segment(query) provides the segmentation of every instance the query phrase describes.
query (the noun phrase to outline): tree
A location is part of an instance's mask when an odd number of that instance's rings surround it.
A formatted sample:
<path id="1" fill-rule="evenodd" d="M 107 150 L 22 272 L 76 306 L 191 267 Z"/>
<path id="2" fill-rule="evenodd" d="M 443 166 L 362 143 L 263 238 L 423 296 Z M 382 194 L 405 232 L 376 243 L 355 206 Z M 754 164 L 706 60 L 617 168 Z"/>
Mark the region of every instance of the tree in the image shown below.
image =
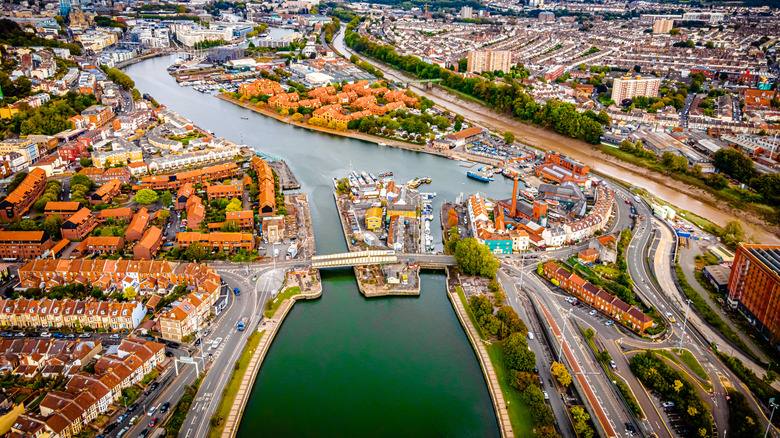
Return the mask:
<path id="1" fill-rule="evenodd" d="M 744 241 L 745 237 L 741 224 L 738 220 L 733 220 L 728 223 L 724 229 L 722 238 L 724 243 L 729 246 L 735 246 L 740 242 Z"/>
<path id="2" fill-rule="evenodd" d="M 137 295 L 137 293 L 134 288 L 132 286 L 128 287 L 124 290 L 123 295 L 124 299 L 129 301 L 134 299 Z"/>
<path id="3" fill-rule="evenodd" d="M 47 234 L 53 238 L 59 238 L 61 230 L 62 219 L 59 214 L 53 214 L 48 218 L 44 220 L 43 225 L 43 229 Z"/>
<path id="4" fill-rule="evenodd" d="M 94 186 L 94 182 L 90 178 L 83 174 L 77 174 L 72 176 L 70 181 L 71 189 L 77 185 L 81 185 L 85 187 L 90 191 Z"/>
<path id="5" fill-rule="evenodd" d="M 515 134 L 509 131 L 506 131 L 504 134 L 503 138 L 505 143 L 508 145 L 509 145 L 513 144 L 515 140 Z"/>
<path id="6" fill-rule="evenodd" d="M 158 194 L 154 190 L 150 189 L 140 189 L 133 198 L 134 202 L 144 205 L 148 205 L 158 200 L 159 198 Z"/>
<path id="7" fill-rule="evenodd" d="M 669 33 L 671 34 L 669 35 L 680 35 L 681 32 L 680 29 L 676 28 L 672 28 Z"/>
<path id="8" fill-rule="evenodd" d="M 590 417 L 588 413 L 587 413 L 582 406 L 573 406 L 570 411 L 574 424 L 574 428 L 577 435 L 581 438 L 590 438 L 594 436 L 594 430 L 589 426 Z"/>
<path id="9" fill-rule="evenodd" d="M 473 295 L 469 300 L 469 305 L 475 317 L 475 319 L 480 320 L 484 315 L 488 314 L 493 315 L 493 306 L 485 295 Z"/>
<path id="10" fill-rule="evenodd" d="M 751 180 L 750 185 L 752 187 L 763 197 L 765 203 L 776 206 L 780 205 L 780 175 L 776 174 L 766 173 L 759 176 Z"/>
<path id="11" fill-rule="evenodd" d="M 568 387 L 572 382 L 572 378 L 565 365 L 558 362 L 554 362 L 551 368 L 551 372 L 553 376 L 555 376 L 561 386 Z"/>
<path id="12" fill-rule="evenodd" d="M 230 212 L 241 211 L 243 208 L 243 204 L 241 200 L 236 198 L 232 198 L 225 209 L 226 212 Z"/>
<path id="13" fill-rule="evenodd" d="M 488 278 L 494 278 L 500 262 L 495 259 L 487 246 L 480 244 L 475 238 L 468 238 L 460 242 L 455 249 L 455 258 L 460 270 L 467 275 L 472 276 L 476 275 Z"/>
<path id="14" fill-rule="evenodd" d="M 189 260 L 198 261 L 203 259 L 206 255 L 206 251 L 204 247 L 198 242 L 194 242 L 187 247 L 184 252 L 184 256 Z"/>
<path id="15" fill-rule="evenodd" d="M 509 369 L 527 372 L 531 372 L 536 366 L 535 354 L 529 349 L 524 336 L 519 333 L 514 333 L 504 340 L 502 345 L 506 363 Z"/>
<path id="16" fill-rule="evenodd" d="M 728 180 L 720 174 L 712 173 L 705 180 L 706 184 L 716 190 L 721 190 L 729 186 Z"/>
<path id="17" fill-rule="evenodd" d="M 495 336 L 499 332 L 501 325 L 500 321 L 494 315 L 490 314 L 485 314 L 478 321 L 481 328 L 483 332 L 489 336 Z"/>
<path id="18" fill-rule="evenodd" d="M 173 197 L 170 191 L 166 190 L 167 191 L 164 191 L 160 197 L 163 206 L 168 207 L 173 205 Z"/>
<path id="19" fill-rule="evenodd" d="M 517 371 L 513 371 L 512 376 L 510 380 L 510 385 L 516 389 L 522 391 L 529 386 L 538 384 L 538 378 L 536 374 L 525 372 Z"/>
<path id="20" fill-rule="evenodd" d="M 716 168 L 737 180 L 744 183 L 748 183 L 752 178 L 756 177 L 757 173 L 754 167 L 753 161 L 735 149 L 721 149 L 714 154 L 714 164 Z"/>

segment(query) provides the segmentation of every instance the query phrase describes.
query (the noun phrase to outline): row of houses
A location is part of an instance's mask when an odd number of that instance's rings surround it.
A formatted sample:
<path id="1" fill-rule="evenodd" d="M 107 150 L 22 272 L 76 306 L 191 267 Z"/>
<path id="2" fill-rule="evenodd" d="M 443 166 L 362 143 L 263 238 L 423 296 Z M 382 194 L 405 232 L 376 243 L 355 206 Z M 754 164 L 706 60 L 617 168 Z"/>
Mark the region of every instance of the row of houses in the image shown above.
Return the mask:
<path id="1" fill-rule="evenodd" d="M 145 188 L 156 190 L 167 190 L 178 189 L 186 183 L 195 184 L 203 183 L 212 180 L 221 180 L 234 177 L 240 175 L 241 171 L 236 163 L 228 163 L 179 173 L 171 175 L 159 175 L 143 177 L 140 182 L 133 186 L 133 190 L 139 190 Z"/>
<path id="2" fill-rule="evenodd" d="M 141 302 L 116 302 L 89 300 L 85 301 L 68 299 L 62 300 L 47 300 L 10 299 L 0 301 L 2 308 L 0 312 L 0 326 L 9 327 L 41 329 L 87 327 L 95 330 L 100 329 L 111 331 L 132 330 L 139 325 L 146 313 L 146 309 Z"/>
<path id="3" fill-rule="evenodd" d="M 544 275 L 554 283 L 589 305 L 640 334 L 653 326 L 653 319 L 639 310 L 636 306 L 630 305 L 618 298 L 599 288 L 575 274 L 571 273 L 553 261 L 548 261 L 543 266 Z"/>
<path id="4" fill-rule="evenodd" d="M 164 344 L 131 338 L 123 340 L 116 350 L 112 350 L 101 356 L 95 366 L 95 374 L 81 372 L 72 376 L 62 391 L 52 391 L 47 393 L 39 405 L 39 413 L 29 411 L 16 417 L 11 427 L 11 435 L 38 437 L 46 436 L 66 438 L 78 435 L 87 425 L 101 414 L 107 412 L 113 403 L 119 403 L 122 399 L 122 390 L 141 382 L 144 376 L 165 362 Z"/>
<path id="5" fill-rule="evenodd" d="M 30 379 L 40 375 L 45 378 L 51 378 L 76 372 L 90 361 L 102 349 L 100 340 L 96 340 L 36 339 L 0 339 L 0 373 L 9 373 Z"/>

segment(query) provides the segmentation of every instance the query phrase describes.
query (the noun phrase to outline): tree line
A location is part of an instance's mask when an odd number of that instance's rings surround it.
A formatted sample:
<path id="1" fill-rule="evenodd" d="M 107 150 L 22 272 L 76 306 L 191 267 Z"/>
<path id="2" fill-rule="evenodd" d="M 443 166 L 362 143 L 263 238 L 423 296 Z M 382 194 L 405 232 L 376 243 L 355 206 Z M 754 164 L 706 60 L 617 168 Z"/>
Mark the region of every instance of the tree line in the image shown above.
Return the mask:
<path id="1" fill-rule="evenodd" d="M 78 44 L 65 43 L 55 39 L 47 39 L 39 37 L 32 33 L 23 31 L 14 21 L 7 19 L 0 19 L 0 44 L 18 47 L 38 47 L 36 46 L 50 47 L 65 48 L 69 50 L 71 54 L 79 56 L 82 54 L 81 48 Z"/>
<path id="2" fill-rule="evenodd" d="M 713 437 L 711 414 L 709 408 L 702 400 L 692 383 L 666 363 L 652 351 L 635 354 L 630 361 L 630 369 L 645 386 L 661 395 L 662 399 L 673 402 L 685 425 L 691 429 L 692 434 L 700 438 Z"/>
<path id="3" fill-rule="evenodd" d="M 602 123 L 610 121 L 606 113 L 599 115 L 589 110 L 582 113 L 577 112 L 575 105 L 552 100 L 540 105 L 529 95 L 523 91 L 523 85 L 504 75 L 503 84 L 481 78 L 465 78 L 453 72 L 434 64 L 429 64 L 412 55 L 401 56 L 397 54 L 392 46 L 377 44 L 353 31 L 361 20 L 355 16 L 346 28 L 345 41 L 351 48 L 421 79 L 439 79 L 441 85 L 481 100 L 490 107 L 504 113 L 510 114 L 522 120 L 530 121 L 552 129 L 559 133 L 594 144 L 598 143 L 603 132 Z"/>
<path id="4" fill-rule="evenodd" d="M 2 126 L 15 134 L 28 135 L 40 134 L 45 135 L 53 135 L 72 128 L 72 123 L 67 119 L 79 114 L 88 107 L 97 103 L 93 94 L 85 94 L 69 91 L 65 96 L 54 98 L 40 107 L 31 108 L 23 102 L 20 106 L 19 112 L 9 119 L 3 121 Z"/>

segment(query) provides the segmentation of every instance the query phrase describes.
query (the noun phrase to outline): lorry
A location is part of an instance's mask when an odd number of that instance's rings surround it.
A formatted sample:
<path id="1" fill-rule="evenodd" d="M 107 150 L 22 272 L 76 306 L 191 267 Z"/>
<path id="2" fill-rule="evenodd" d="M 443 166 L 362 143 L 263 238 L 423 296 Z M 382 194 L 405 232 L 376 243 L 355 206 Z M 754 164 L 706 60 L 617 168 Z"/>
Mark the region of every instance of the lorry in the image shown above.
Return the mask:
<path id="1" fill-rule="evenodd" d="M 239 296 L 240 294 L 240 290 L 236 287 L 235 289 L 234 287 L 234 292 L 235 296 Z"/>
<path id="2" fill-rule="evenodd" d="M 237 326 L 237 330 L 239 331 L 243 331 L 245 328 L 248 321 L 248 319 L 247 317 L 243 317 L 242 319 L 238 321 Z"/>

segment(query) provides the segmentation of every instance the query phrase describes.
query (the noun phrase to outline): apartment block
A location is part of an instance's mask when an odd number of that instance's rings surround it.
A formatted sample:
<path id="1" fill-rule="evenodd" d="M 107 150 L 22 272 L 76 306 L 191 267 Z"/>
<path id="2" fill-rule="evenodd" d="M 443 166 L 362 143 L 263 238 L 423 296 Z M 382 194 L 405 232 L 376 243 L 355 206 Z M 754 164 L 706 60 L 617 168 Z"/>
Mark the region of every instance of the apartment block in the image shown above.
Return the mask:
<path id="1" fill-rule="evenodd" d="M 44 212 L 46 219 L 56 214 L 64 221 L 68 219 L 78 211 L 82 208 L 79 202 L 67 202 L 51 201 L 46 204 Z"/>
<path id="2" fill-rule="evenodd" d="M 252 210 L 246 210 L 242 211 L 234 211 L 226 213 L 226 221 L 228 222 L 233 221 L 237 224 L 238 228 L 245 231 L 254 229 L 254 214 Z"/>
<path id="3" fill-rule="evenodd" d="M 84 168 L 77 173 L 88 176 L 95 184 L 100 185 L 104 184 L 114 179 L 118 180 L 123 184 L 129 184 L 131 181 L 131 172 L 127 167 L 113 168 L 105 169 L 101 167 L 91 167 L 87 168 Z"/>
<path id="4" fill-rule="evenodd" d="M 61 228 L 62 237 L 65 239 L 74 240 L 81 240 L 86 236 L 96 227 L 97 223 L 96 218 L 88 208 L 84 207 L 63 222 Z"/>
<path id="5" fill-rule="evenodd" d="M 160 315 L 158 322 L 161 334 L 164 339 L 172 340 L 178 342 L 182 341 L 184 337 L 194 333 L 203 325 L 210 311 L 210 306 L 214 303 L 208 295 L 199 293 L 191 293 L 175 307 L 171 310 Z"/>
<path id="6" fill-rule="evenodd" d="M 127 229 L 125 232 L 126 239 L 131 240 L 138 240 L 142 238 L 147 228 L 151 222 L 152 216 L 145 207 L 142 207 L 134 216 Z"/>
<path id="7" fill-rule="evenodd" d="M 214 232 L 212 233 L 186 232 L 184 233 L 178 233 L 176 237 L 180 248 L 184 249 L 191 244 L 196 242 L 213 252 L 223 251 L 227 253 L 232 253 L 242 249 L 252 251 L 255 247 L 254 234 L 246 233 Z"/>
<path id="8" fill-rule="evenodd" d="M 156 190 L 161 189 L 165 190 L 176 189 L 187 183 L 195 184 L 210 181 L 219 181 L 236 176 L 240 175 L 241 171 L 236 163 L 227 163 L 224 164 L 178 173 L 174 175 L 160 175 L 143 177 L 140 183 L 135 186 L 134 189 L 149 188 Z"/>
<path id="9" fill-rule="evenodd" d="M 146 231 L 141 239 L 133 248 L 134 260 L 153 260 L 155 255 L 161 246 L 162 240 L 162 231 L 159 227 L 152 226 Z"/>
<path id="10" fill-rule="evenodd" d="M 467 71 L 479 73 L 486 71 L 492 72 L 498 70 L 505 72 L 509 72 L 512 65 L 512 55 L 511 51 L 498 51 L 487 50 L 483 51 L 469 51 L 467 57 Z"/>
<path id="11" fill-rule="evenodd" d="M 90 204 L 95 205 L 103 203 L 110 204 L 115 196 L 119 195 L 121 191 L 121 187 L 122 183 L 118 180 L 114 179 L 99 187 L 96 191 L 89 196 Z"/>
<path id="12" fill-rule="evenodd" d="M 231 185 L 219 185 L 215 184 L 210 186 L 206 189 L 208 202 L 217 199 L 227 199 L 236 198 L 243 201 L 243 185 L 239 184 Z"/>
<path id="13" fill-rule="evenodd" d="M 641 96 L 646 97 L 657 97 L 661 79 L 652 77 L 632 76 L 628 75 L 620 78 L 615 78 L 613 83 L 612 100 L 619 104 L 624 99 L 630 99 Z"/>
<path id="14" fill-rule="evenodd" d="M 7 220 L 20 216 L 27 212 L 31 206 L 41 195 L 45 189 L 47 180 L 44 169 L 32 169 L 24 179 L 4 200 L 0 201 L 0 219 Z"/>
<path id="15" fill-rule="evenodd" d="M 24 260 L 33 259 L 40 256 L 53 246 L 53 240 L 43 231 L 0 231 L 0 258 L 11 260 Z"/>
<path id="16" fill-rule="evenodd" d="M 87 122 L 92 129 L 98 128 L 106 124 L 114 117 L 114 113 L 111 107 L 100 105 L 93 105 L 84 110 L 81 114 L 87 121 Z"/>
<path id="17" fill-rule="evenodd" d="M 133 213 L 132 209 L 128 207 L 123 208 L 105 209 L 98 212 L 96 216 L 98 223 L 102 224 L 111 219 L 116 222 L 124 221 L 125 223 L 129 223 L 133 217 Z"/>
<path id="18" fill-rule="evenodd" d="M 76 247 L 75 251 L 81 254 L 114 254 L 119 250 L 123 248 L 125 241 L 123 237 L 105 236 L 90 236 L 85 239 Z"/>
<path id="19" fill-rule="evenodd" d="M 258 157 L 253 157 L 250 163 L 250 168 L 254 170 L 257 174 L 259 190 L 258 199 L 258 208 L 260 216 L 273 216 L 276 211 L 275 184 L 273 172 L 267 162 Z"/>
<path id="20" fill-rule="evenodd" d="M 752 319 L 757 330 L 770 340 L 771 344 L 777 344 L 780 340 L 780 246 L 740 244 L 735 254 L 728 285 L 728 303 Z"/>

